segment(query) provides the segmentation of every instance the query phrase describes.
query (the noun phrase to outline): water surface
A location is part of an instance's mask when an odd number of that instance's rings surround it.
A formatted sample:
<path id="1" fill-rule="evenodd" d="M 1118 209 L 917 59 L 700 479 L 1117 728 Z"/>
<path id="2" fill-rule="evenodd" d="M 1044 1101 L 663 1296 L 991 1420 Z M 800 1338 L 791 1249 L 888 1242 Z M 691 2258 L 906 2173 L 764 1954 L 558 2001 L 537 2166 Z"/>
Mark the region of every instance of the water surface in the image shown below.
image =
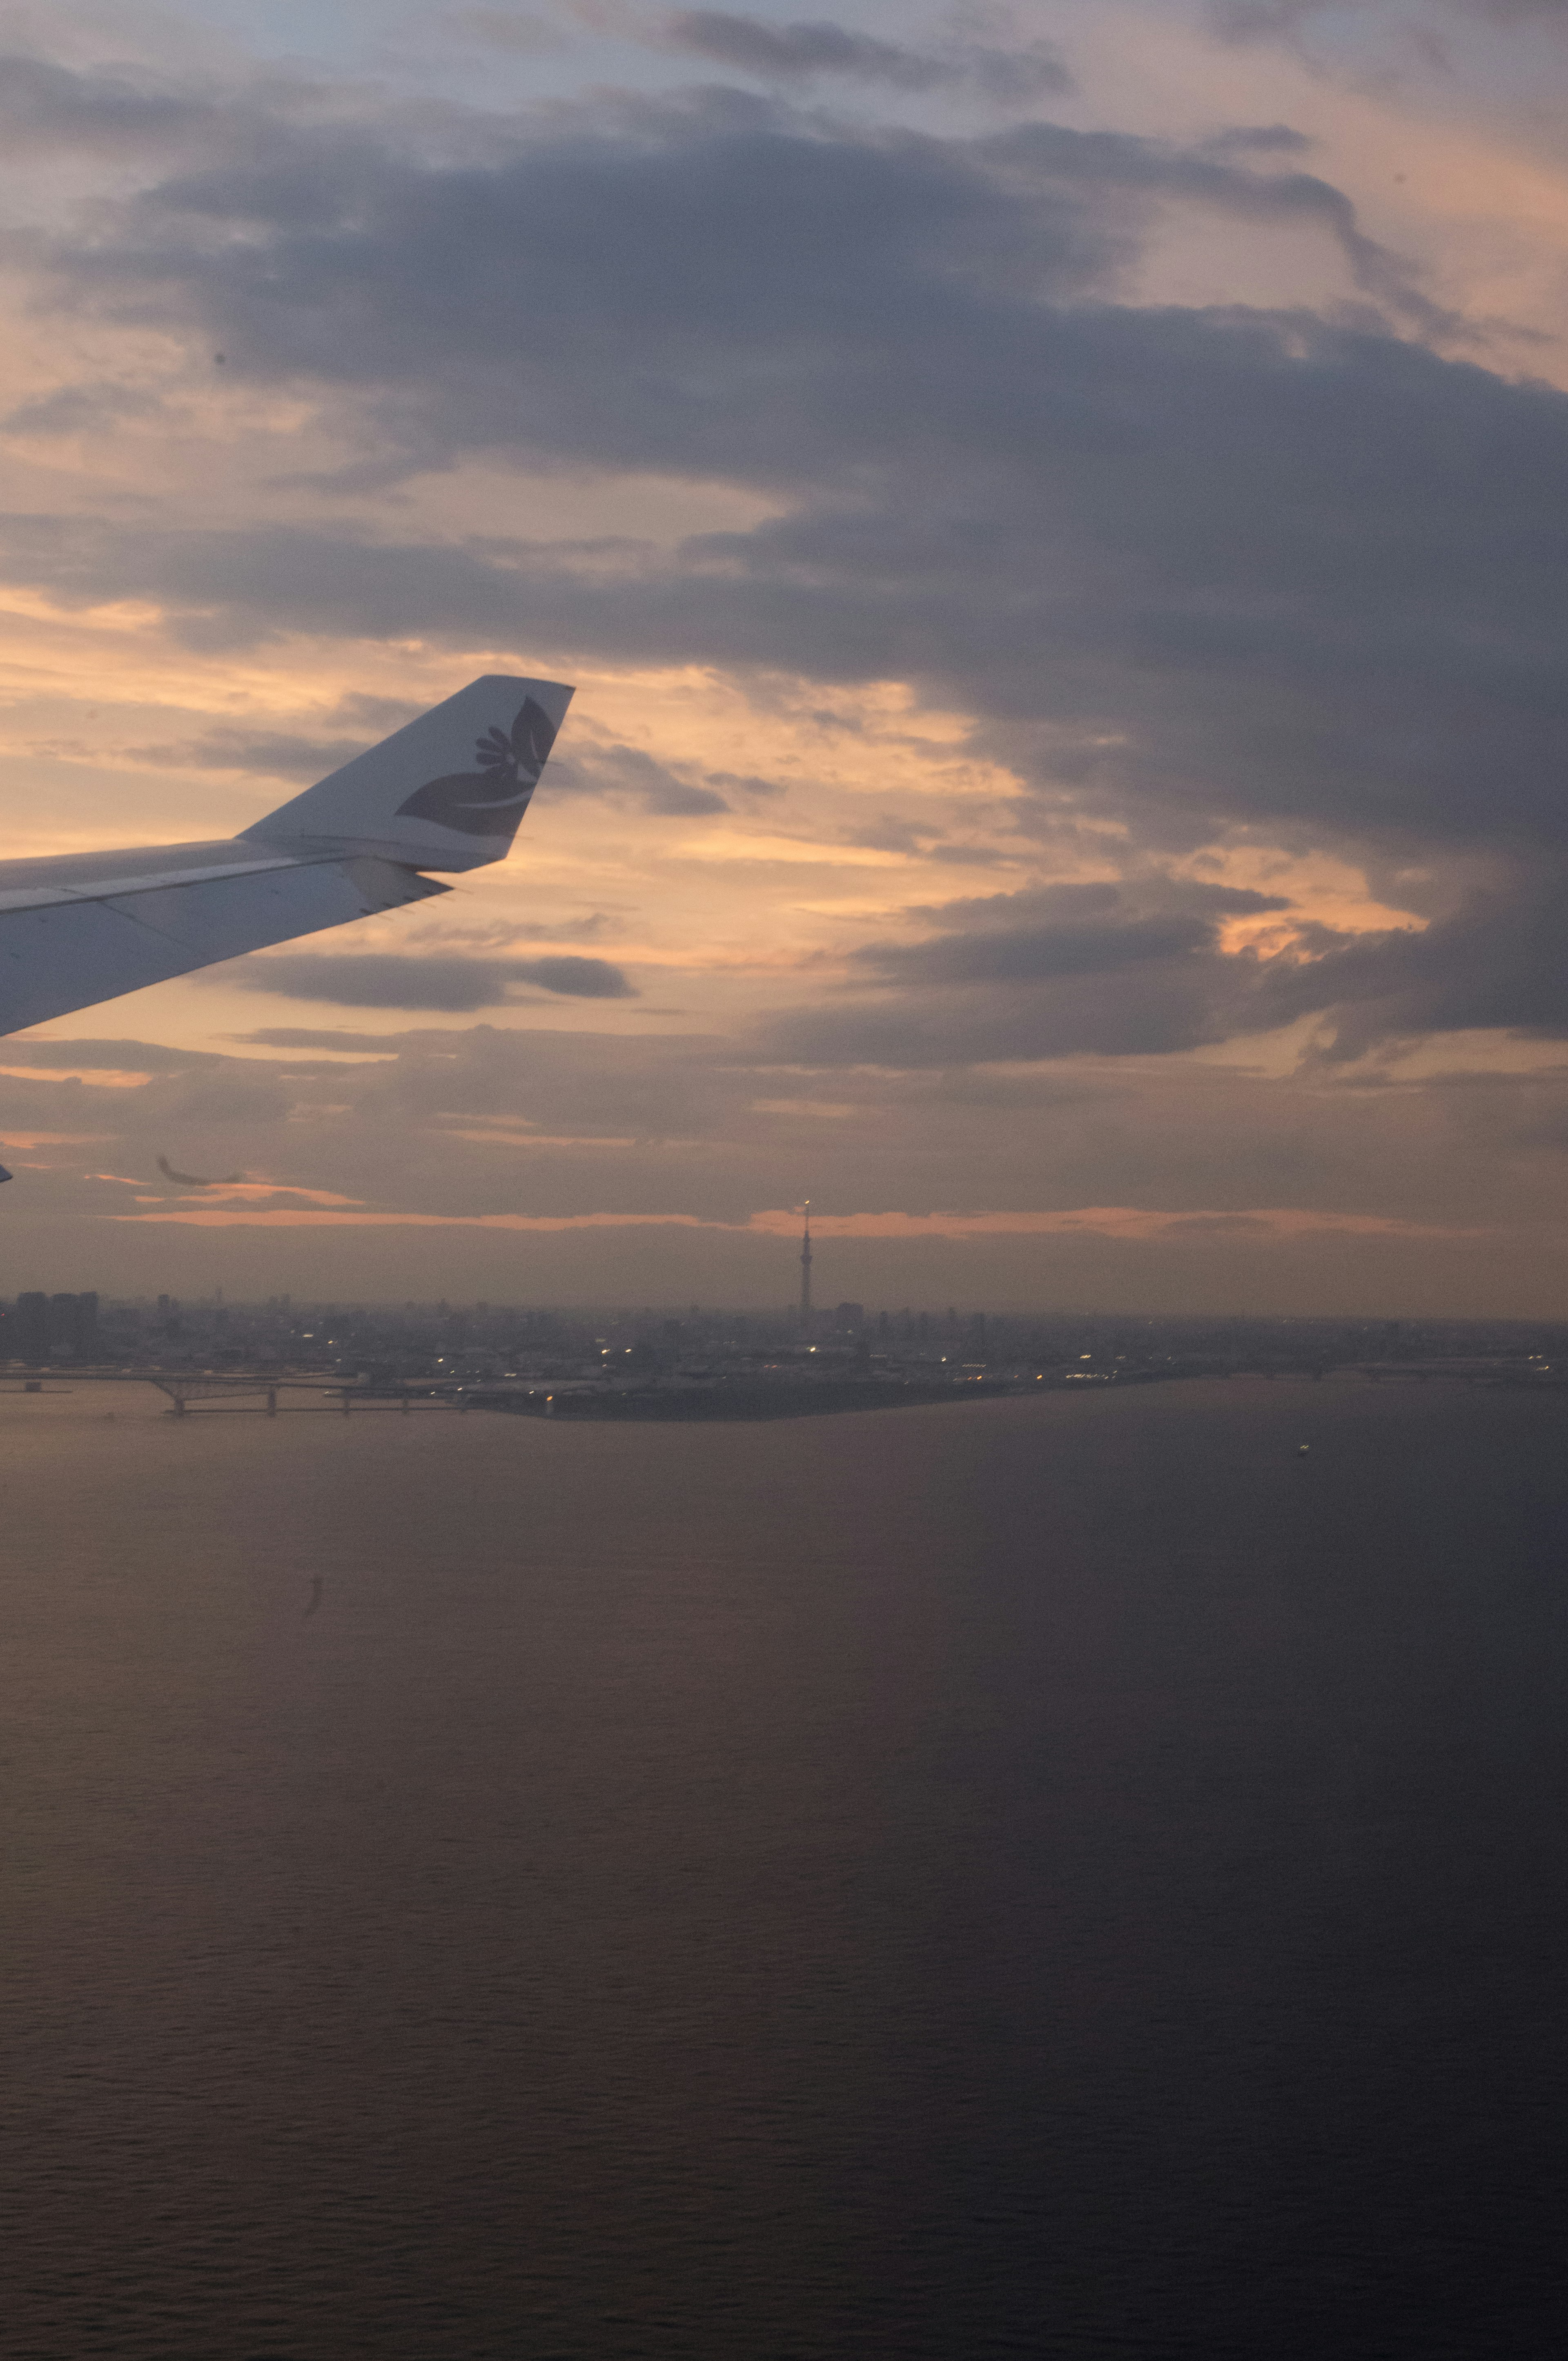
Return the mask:
<path id="1" fill-rule="evenodd" d="M 1568 1402 L 1470 1389 L 1231 1381 L 721 1428 L 563 1425 L 477 1415 L 167 1415 L 151 1393 L 107 1388 L 0 1400 L 0 1745 L 6 2356 L 388 2356 L 388 2361 L 837 2361 L 850 2356 L 1524 2356 L 1564 2349 L 1568 1742 Z"/>

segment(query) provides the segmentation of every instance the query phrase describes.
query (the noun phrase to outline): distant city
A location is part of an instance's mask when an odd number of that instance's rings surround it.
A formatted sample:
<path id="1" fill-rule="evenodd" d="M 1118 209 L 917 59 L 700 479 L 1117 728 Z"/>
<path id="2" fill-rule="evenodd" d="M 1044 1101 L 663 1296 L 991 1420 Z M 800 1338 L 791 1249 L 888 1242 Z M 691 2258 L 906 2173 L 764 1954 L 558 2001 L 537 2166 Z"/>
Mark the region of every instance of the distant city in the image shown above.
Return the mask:
<path id="1" fill-rule="evenodd" d="M 581 1310 L 471 1302 L 297 1303 L 285 1294 L 257 1301 L 104 1299 L 88 1292 L 25 1292 L 0 1306 L 0 1367 L 14 1377 L 159 1374 L 173 1381 L 312 1378 L 368 1399 L 470 1397 L 488 1406 L 557 1415 L 764 1415 L 989 1391 L 1095 1387 L 1248 1374 L 1420 1382 L 1431 1378 L 1547 1387 L 1568 1383 L 1568 1323 L 1427 1319 L 1150 1316 L 1083 1312 L 1032 1313 L 798 1304 L 769 1313 L 690 1307 Z"/>

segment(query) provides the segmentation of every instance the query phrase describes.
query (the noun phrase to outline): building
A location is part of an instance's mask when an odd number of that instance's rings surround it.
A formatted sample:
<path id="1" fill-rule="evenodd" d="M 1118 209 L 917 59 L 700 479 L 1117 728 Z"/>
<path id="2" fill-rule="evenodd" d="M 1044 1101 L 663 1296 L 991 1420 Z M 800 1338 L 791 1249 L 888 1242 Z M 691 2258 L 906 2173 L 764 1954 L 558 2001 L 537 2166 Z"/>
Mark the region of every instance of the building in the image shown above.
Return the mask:
<path id="1" fill-rule="evenodd" d="M 84 1362 L 94 1360 L 99 1354 L 98 1296 L 93 1290 L 80 1294 L 59 1292 L 50 1297 L 38 1290 L 19 1294 L 13 1317 L 5 1323 L 5 1356 L 36 1367 L 59 1359 Z"/>
<path id="2" fill-rule="evenodd" d="M 41 1365 L 49 1358 L 50 1324 L 49 1298 L 41 1292 L 25 1292 L 17 1297 L 11 1349 L 12 1356 L 32 1366 Z"/>

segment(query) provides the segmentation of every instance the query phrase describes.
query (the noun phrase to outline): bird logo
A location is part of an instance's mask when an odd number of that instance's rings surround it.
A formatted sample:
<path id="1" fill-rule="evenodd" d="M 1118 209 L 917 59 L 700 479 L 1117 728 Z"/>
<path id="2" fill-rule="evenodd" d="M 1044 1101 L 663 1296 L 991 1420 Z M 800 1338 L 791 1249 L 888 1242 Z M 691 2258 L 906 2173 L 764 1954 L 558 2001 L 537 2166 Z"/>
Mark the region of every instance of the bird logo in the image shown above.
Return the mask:
<path id="1" fill-rule="evenodd" d="M 521 819 L 554 741 L 555 726 L 537 699 L 528 696 L 508 731 L 494 725 L 476 740 L 476 769 L 470 773 L 444 775 L 425 783 L 398 807 L 398 815 L 431 819 L 449 829 L 474 836 L 510 836 Z"/>

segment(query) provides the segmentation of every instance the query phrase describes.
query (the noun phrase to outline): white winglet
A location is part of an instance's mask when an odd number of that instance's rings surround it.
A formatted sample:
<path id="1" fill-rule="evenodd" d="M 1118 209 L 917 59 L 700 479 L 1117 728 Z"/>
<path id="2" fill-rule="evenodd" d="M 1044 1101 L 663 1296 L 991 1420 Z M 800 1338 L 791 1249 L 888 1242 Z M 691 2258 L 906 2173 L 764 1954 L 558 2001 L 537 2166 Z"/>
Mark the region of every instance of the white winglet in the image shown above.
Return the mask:
<path id="1" fill-rule="evenodd" d="M 505 857 L 574 692 L 564 685 L 493 675 L 476 682 L 234 839 L 0 862 L 0 1036 L 251 951 L 450 891 L 426 872 L 466 870 Z"/>
<path id="2" fill-rule="evenodd" d="M 502 675 L 481 677 L 244 831 L 248 840 L 309 859 L 368 853 L 418 869 L 465 870 L 505 858 L 575 692 L 565 685 Z"/>

